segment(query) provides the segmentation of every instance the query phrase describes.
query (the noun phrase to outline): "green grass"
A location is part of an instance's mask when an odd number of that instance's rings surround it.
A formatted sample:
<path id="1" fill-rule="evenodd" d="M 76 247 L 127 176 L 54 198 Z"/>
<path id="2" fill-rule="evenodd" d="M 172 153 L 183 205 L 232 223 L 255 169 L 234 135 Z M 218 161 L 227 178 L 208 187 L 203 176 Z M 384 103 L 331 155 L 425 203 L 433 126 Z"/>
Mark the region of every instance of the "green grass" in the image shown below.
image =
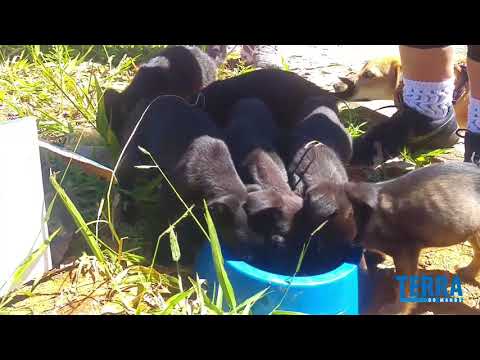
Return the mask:
<path id="1" fill-rule="evenodd" d="M 78 251 L 77 278 L 88 272 L 104 280 L 105 293 L 102 297 L 104 313 L 141 314 L 250 314 L 253 304 L 265 295 L 267 288 L 240 304 L 224 267 L 224 262 L 215 226 L 206 207 L 204 211 L 205 219 L 198 219 L 151 157 L 153 165 L 144 165 L 158 169 L 160 178 L 169 185 L 185 208 L 185 214 L 159 235 L 157 243 L 168 235 L 173 258 L 177 263 L 177 276 L 160 273 L 155 263 L 155 254 L 147 267 L 141 249 L 141 241 L 135 242 L 131 233 L 141 229 L 131 229 L 114 221 L 112 198 L 117 190 L 112 185 L 90 177 L 75 168 L 52 163 L 55 171 L 49 179 L 57 194 L 48 206 L 47 224 L 54 206 L 64 206 L 72 218 L 77 228 L 77 235 L 83 245 Z M 118 46 L 78 46 L 56 45 L 52 46 L 0 46 L 0 119 L 28 116 L 37 117 L 40 138 L 64 144 L 74 134 L 86 128 L 97 128 L 113 151 L 115 144 L 105 126 L 104 110 L 100 105 L 105 88 L 123 89 L 133 77 L 136 64 L 151 56 L 165 45 L 149 46 L 126 45 Z M 183 275 L 178 263 L 181 257 L 175 227 L 189 217 L 194 219 L 206 238 L 210 243 L 219 285 L 211 300 L 207 295 L 204 280 Z M 0 299 L 0 313 L 35 313 L 33 302 L 14 308 L 15 296 L 20 295 L 33 299 L 35 290 L 44 285 L 38 278 L 34 284 L 13 292 Z M 61 232 L 61 228 L 49 227 L 55 229 L 50 238 L 39 248 L 19 261 L 19 267 L 14 275 L 16 279 L 21 279 L 31 263 L 42 254 Z M 241 74 L 255 69 L 243 64 L 236 54 L 230 54 L 230 59 L 236 62 L 235 66 L 224 65 L 219 71 L 219 79 Z M 140 199 L 151 200 L 151 189 L 143 188 L 137 190 Z M 72 291 L 79 290 L 72 284 Z"/>
<path id="2" fill-rule="evenodd" d="M 0 111 L 0 116 L 13 117 L 22 116 L 32 116 L 38 119 L 38 125 L 41 135 L 50 139 L 60 139 L 64 136 L 83 126 L 95 126 L 98 102 L 102 94 L 98 94 L 98 90 L 102 91 L 109 87 L 123 89 L 133 76 L 135 60 L 130 57 L 122 57 L 117 65 L 98 63 L 86 60 L 89 53 L 74 55 L 71 47 L 60 45 L 50 47 L 47 52 L 42 52 L 38 46 L 26 46 L 21 54 L 8 58 L 4 58 L 0 66 L 0 102 L 4 104 Z"/>
<path id="3" fill-rule="evenodd" d="M 430 151 L 419 150 L 414 152 L 413 153 L 406 148 L 405 147 L 402 151 L 400 156 L 404 161 L 414 165 L 415 169 L 430 165 L 434 159 L 442 155 L 449 153 L 452 149 L 438 149 Z"/>
<path id="4" fill-rule="evenodd" d="M 361 119 L 357 110 L 350 109 L 347 104 L 346 108 L 339 113 L 340 120 L 341 120 L 348 132 L 352 137 L 352 138 L 356 138 L 362 136 L 366 131 L 367 125 L 369 123 Z"/>

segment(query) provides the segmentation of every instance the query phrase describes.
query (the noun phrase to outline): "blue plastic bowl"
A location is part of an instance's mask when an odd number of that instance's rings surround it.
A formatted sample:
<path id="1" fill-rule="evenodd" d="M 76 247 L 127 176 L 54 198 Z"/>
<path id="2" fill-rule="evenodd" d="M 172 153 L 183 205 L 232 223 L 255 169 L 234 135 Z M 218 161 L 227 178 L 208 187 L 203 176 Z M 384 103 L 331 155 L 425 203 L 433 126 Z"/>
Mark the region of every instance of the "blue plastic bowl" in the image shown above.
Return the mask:
<path id="1" fill-rule="evenodd" d="M 222 251 L 225 261 L 225 268 L 234 289 L 238 304 L 239 303 L 269 287 L 267 294 L 252 307 L 252 314 L 265 315 L 270 314 L 278 304 L 283 302 L 277 310 L 296 312 L 314 315 L 357 315 L 359 311 L 359 273 L 358 264 L 361 259 L 362 249 L 355 249 L 350 262 L 346 262 L 333 270 L 325 273 L 312 276 L 299 276 L 295 277 L 275 274 L 255 267 L 243 261 L 236 260 L 230 256 L 227 250 L 223 247 Z M 203 248 L 197 259 L 196 270 L 200 278 L 206 279 L 209 287 L 210 296 L 215 284 L 216 289 L 218 285 L 209 242 Z"/>

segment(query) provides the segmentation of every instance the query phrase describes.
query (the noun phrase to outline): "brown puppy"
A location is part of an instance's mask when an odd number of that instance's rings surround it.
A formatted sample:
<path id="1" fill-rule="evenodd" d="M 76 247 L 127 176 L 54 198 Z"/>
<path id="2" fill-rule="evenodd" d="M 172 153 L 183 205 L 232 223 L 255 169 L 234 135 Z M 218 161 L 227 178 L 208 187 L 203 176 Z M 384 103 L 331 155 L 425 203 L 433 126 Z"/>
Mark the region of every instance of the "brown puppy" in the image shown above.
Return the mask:
<path id="1" fill-rule="evenodd" d="M 348 242 L 356 236 L 356 228 L 351 205 L 343 191 L 343 185 L 349 180 L 344 166 L 349 160 L 352 154 L 352 140 L 338 118 L 334 104 L 328 103 L 329 97 L 316 97 L 307 99 L 298 115 L 297 124 L 289 133 L 286 139 L 286 156 L 291 188 L 304 198 L 304 217 L 309 224 L 311 232 L 325 220 L 329 220 L 327 225 L 321 230 L 326 239 L 344 239 Z"/>
<path id="2" fill-rule="evenodd" d="M 427 247 L 444 247 L 454 245 L 469 240 L 474 250 L 474 257 L 470 265 L 458 270 L 465 278 L 474 279 L 480 270 L 480 169 L 477 165 L 469 163 L 446 163 L 425 167 L 393 180 L 375 184 L 371 183 L 349 183 L 345 185 L 346 196 L 352 201 L 359 231 L 358 242 L 366 248 L 380 251 L 393 257 L 397 273 L 401 275 L 416 275 L 420 251 Z M 396 303 L 383 308 L 386 313 L 408 313 L 413 310 L 414 304 Z"/>
<path id="3" fill-rule="evenodd" d="M 126 190 L 133 190 L 142 179 L 153 183 L 159 171 L 150 169 L 139 169 L 134 166 L 152 163 L 137 147 L 141 147 L 148 150 L 161 168 L 167 175 L 180 195 L 188 205 L 195 204 L 198 218 L 202 219 L 204 199 L 207 203 L 221 239 L 240 255 L 249 256 L 252 249 L 263 246 L 263 238 L 251 230 L 244 207 L 248 197 L 248 193 L 235 168 L 228 148 L 222 139 L 219 130 L 207 114 L 175 96 L 165 96 L 158 99 L 149 107 L 130 142 L 121 161 L 117 174 L 120 186 Z M 157 228 L 157 235 L 181 216 L 186 210 L 169 186 L 164 181 L 159 190 L 160 195 L 158 215 L 152 226 Z M 203 239 L 203 235 L 199 233 L 196 225 L 192 224 L 197 233 L 190 236 L 182 236 L 181 249 L 183 260 L 188 253 L 187 262 L 191 261 Z M 138 108 L 128 120 L 135 123 L 145 108 L 145 104 L 138 104 Z M 135 213 L 135 206 L 129 213 L 133 219 Z M 168 250 L 163 252 L 169 255 L 167 242 L 161 242 Z"/>
<path id="4" fill-rule="evenodd" d="M 350 96 L 345 100 L 354 101 L 387 100 L 393 100 L 397 108 L 401 103 L 401 97 L 403 85 L 402 76 L 401 62 L 399 57 L 391 56 L 369 60 L 363 67 L 358 74 L 347 77 L 340 78 L 341 82 L 334 85 L 335 90 L 344 94 L 348 92 Z M 455 66 L 455 83 L 454 104 L 457 123 L 462 128 L 466 128 L 467 124 L 468 106 L 468 90 L 469 92 L 468 78 L 465 66 L 465 61 L 459 61 Z"/>
<path id="5" fill-rule="evenodd" d="M 249 223 L 253 230 L 264 235 L 269 243 L 275 248 L 286 248 L 286 239 L 303 204 L 302 198 L 295 194 L 289 187 L 286 169 L 275 149 L 275 144 L 279 134 L 279 130 L 274 121 L 272 113 L 263 102 L 257 99 L 246 98 L 237 102 L 233 107 L 229 119 L 229 125 L 226 131 L 225 140 L 230 150 L 234 162 L 241 178 L 246 183 L 257 185 L 257 187 L 251 186 L 249 188 L 257 191 L 250 192 L 245 208 L 249 217 Z"/>

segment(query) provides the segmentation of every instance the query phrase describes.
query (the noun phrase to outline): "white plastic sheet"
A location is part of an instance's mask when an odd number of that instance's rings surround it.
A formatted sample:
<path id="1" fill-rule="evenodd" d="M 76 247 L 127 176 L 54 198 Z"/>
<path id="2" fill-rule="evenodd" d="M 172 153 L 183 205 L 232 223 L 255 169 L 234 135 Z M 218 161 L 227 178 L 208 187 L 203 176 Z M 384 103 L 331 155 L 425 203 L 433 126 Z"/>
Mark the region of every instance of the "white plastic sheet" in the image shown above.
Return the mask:
<path id="1" fill-rule="evenodd" d="M 11 285 L 12 276 L 19 265 L 48 238 L 48 232 L 45 222 L 45 209 L 38 140 L 36 123 L 34 119 L 27 118 L 11 121 L 0 122 L 0 295 L 6 294 Z M 28 281 L 45 272 L 51 268 L 50 250 L 48 249 L 26 273 L 22 281 Z"/>

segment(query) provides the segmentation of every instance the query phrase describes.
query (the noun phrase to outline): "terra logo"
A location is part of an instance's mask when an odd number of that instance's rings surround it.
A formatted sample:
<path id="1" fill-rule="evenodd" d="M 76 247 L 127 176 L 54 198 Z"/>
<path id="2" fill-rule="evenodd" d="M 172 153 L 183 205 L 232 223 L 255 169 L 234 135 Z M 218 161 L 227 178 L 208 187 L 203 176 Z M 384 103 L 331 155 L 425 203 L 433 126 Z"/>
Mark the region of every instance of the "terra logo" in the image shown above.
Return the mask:
<path id="1" fill-rule="evenodd" d="M 405 303 L 409 303 L 413 302 L 418 303 L 437 302 L 463 302 L 463 295 L 460 278 L 456 275 L 451 278 L 450 291 L 448 289 L 448 278 L 445 276 L 439 275 L 435 277 L 422 275 L 423 276 L 416 276 L 398 275 L 394 278 L 399 281 L 400 301 Z M 406 294 L 407 286 L 410 293 L 408 298 Z"/>

